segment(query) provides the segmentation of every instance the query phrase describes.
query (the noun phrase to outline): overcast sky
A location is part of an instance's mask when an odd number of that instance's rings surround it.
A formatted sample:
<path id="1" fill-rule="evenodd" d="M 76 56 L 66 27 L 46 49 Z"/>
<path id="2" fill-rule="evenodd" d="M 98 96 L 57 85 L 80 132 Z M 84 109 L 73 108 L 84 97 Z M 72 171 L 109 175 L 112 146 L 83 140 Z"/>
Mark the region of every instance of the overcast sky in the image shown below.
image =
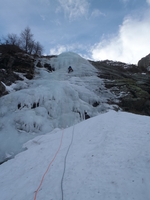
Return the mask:
<path id="1" fill-rule="evenodd" d="M 140 58 L 150 53 L 150 0 L 0 0 L 0 37 L 6 36 L 9 33 L 16 33 L 17 35 L 28 26 L 30 27 L 36 41 L 39 41 L 44 47 L 44 54 L 60 54 L 61 52 L 70 51 L 76 52 L 86 58 L 89 58 L 95 60 L 102 60 L 106 59 L 115 60 L 136 64 Z"/>

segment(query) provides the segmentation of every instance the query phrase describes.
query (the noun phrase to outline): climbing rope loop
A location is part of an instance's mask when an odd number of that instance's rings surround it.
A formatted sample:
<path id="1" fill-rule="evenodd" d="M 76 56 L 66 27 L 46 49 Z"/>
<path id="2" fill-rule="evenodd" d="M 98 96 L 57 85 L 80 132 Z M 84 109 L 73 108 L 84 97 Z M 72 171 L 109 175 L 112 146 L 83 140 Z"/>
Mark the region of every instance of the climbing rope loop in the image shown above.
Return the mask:
<path id="1" fill-rule="evenodd" d="M 55 160 L 61 148 L 64 135 L 64 129 L 63 129 L 60 143 L 58 149 L 53 158 L 49 164 L 44 174 L 43 175 L 43 176 L 39 185 L 39 186 L 35 192 L 35 195 L 34 200 L 38 199 L 37 198 L 38 191 L 39 191 L 41 187 L 43 182 L 46 175 L 49 170 L 50 167 Z M 66 168 L 67 157 L 69 153 L 69 151 L 73 142 L 74 134 L 74 125 L 73 127 L 72 134 L 70 143 L 68 147 L 67 151 L 65 155 L 64 162 L 63 172 L 61 180 L 61 199 L 64 200 L 64 191 L 63 187 L 64 183 L 64 179 Z"/>
<path id="2" fill-rule="evenodd" d="M 62 144 L 62 143 L 64 136 L 64 129 L 63 129 L 60 142 L 58 149 L 53 158 L 49 164 L 44 174 L 43 175 L 43 176 L 39 185 L 36 191 L 35 190 L 35 195 L 34 200 L 37 200 L 37 196 L 38 192 L 40 189 L 44 180 L 44 179 L 52 164 L 55 160 L 57 156 L 60 151 Z M 72 134 L 70 143 L 68 147 L 67 151 L 65 155 L 64 161 L 63 172 L 61 180 L 61 199 L 64 200 L 64 191 L 63 189 L 64 179 L 66 168 L 67 157 L 71 146 L 73 142 L 74 134 L 74 125 L 73 127 Z M 63 125 L 65 128 L 65 119 L 64 117 Z M 66 108 L 65 106 L 65 110 L 66 112 Z"/>
<path id="3" fill-rule="evenodd" d="M 49 164 L 47 168 L 47 169 L 43 175 L 43 176 L 39 185 L 39 186 L 36 191 L 35 194 L 34 200 L 36 200 L 37 196 L 37 194 L 42 185 L 42 184 L 44 180 L 45 176 L 47 173 L 50 167 L 56 158 L 58 153 L 59 153 L 61 147 L 64 134 L 64 129 L 63 129 L 60 143 L 58 149 L 53 158 Z"/>

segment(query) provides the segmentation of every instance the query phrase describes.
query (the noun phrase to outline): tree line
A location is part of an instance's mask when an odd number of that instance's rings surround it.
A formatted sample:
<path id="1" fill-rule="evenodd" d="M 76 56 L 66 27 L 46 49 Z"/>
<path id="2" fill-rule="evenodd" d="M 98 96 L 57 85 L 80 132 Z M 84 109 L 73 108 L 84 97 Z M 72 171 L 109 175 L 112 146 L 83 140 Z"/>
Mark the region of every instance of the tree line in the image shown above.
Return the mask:
<path id="1" fill-rule="evenodd" d="M 40 42 L 34 40 L 33 35 L 30 28 L 28 27 L 27 27 L 21 32 L 20 36 L 16 36 L 18 35 L 13 33 L 11 34 L 9 34 L 1 40 L 0 39 L 0 44 L 3 45 L 13 45 L 17 46 L 22 50 L 29 54 L 35 54 L 40 56 L 41 55 L 43 51 L 43 47 L 40 43 Z"/>

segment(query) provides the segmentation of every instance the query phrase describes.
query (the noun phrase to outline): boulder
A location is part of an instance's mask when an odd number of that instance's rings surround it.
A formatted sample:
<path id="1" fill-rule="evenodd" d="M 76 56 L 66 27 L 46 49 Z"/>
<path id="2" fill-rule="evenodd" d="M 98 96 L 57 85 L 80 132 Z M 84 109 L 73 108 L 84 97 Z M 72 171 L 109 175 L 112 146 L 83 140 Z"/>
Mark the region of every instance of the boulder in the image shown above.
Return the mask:
<path id="1" fill-rule="evenodd" d="M 148 55 L 144 57 L 140 60 L 138 62 L 138 67 L 141 67 L 139 68 L 143 67 L 147 69 L 148 69 L 149 66 L 150 68 L 150 54 L 148 54 Z"/>
<path id="2" fill-rule="evenodd" d="M 42 68 L 43 67 L 40 61 L 39 60 L 36 66 L 40 68 Z"/>
<path id="3" fill-rule="evenodd" d="M 47 63 L 46 64 L 45 62 L 44 67 L 47 68 L 50 72 L 55 71 L 55 69 L 51 67 L 51 65 Z"/>

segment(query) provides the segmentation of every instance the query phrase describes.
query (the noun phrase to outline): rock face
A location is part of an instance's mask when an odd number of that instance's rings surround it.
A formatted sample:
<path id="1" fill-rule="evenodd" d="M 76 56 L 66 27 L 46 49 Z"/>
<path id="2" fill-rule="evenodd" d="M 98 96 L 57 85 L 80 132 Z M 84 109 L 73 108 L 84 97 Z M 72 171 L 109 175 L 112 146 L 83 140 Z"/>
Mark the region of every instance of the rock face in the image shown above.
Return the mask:
<path id="1" fill-rule="evenodd" d="M 17 80 L 23 80 L 14 72 L 24 73 L 24 76 L 29 79 L 32 79 L 34 75 L 34 59 L 33 57 L 28 55 L 21 51 L 18 47 L 10 45 L 0 45 L 0 96 L 1 96 L 7 93 L 5 93 L 5 88 L 2 82 L 6 85 L 10 85 L 16 81 Z"/>
<path id="2" fill-rule="evenodd" d="M 50 73 L 51 72 L 56 70 L 55 69 L 51 67 L 51 65 L 47 63 L 44 63 L 44 66 L 42 66 L 40 59 L 36 65 L 37 67 L 42 68 L 43 67 L 48 69 Z M 53 56 L 51 57 L 55 57 L 57 56 Z"/>
<path id="3" fill-rule="evenodd" d="M 105 86 L 118 96 L 119 103 L 118 104 L 124 111 L 133 112 L 133 113 L 142 114 L 150 116 L 150 71 L 149 71 L 144 67 L 139 67 L 135 65 L 128 65 L 124 63 L 119 62 L 115 62 L 106 60 L 107 61 L 102 61 L 96 62 L 90 61 L 92 65 L 96 67 L 99 71 L 98 75 L 99 77 L 104 79 L 105 85 Z M 115 104 L 117 103 L 111 101 L 110 104 Z"/>
<path id="4" fill-rule="evenodd" d="M 146 68 L 150 67 L 150 54 L 148 54 L 148 55 L 144 57 L 140 60 L 139 59 L 138 66 L 138 67 L 142 67 Z"/>
<path id="5" fill-rule="evenodd" d="M 36 66 L 40 68 L 42 68 L 43 67 L 40 61 L 39 60 Z"/>

